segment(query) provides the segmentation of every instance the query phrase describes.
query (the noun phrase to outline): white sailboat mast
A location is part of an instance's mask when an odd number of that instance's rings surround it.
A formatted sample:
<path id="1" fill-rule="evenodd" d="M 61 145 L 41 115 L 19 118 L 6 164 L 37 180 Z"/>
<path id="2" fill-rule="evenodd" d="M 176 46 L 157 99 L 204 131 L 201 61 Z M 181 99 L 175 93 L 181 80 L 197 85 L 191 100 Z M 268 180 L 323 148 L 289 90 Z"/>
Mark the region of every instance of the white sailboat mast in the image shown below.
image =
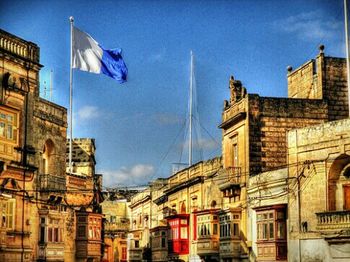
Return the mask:
<path id="1" fill-rule="evenodd" d="M 193 76 L 194 68 L 193 57 L 193 53 L 191 49 L 191 63 L 190 82 L 190 90 L 189 113 L 189 160 L 188 162 L 190 167 L 192 164 L 192 129 L 193 111 L 192 113 L 193 105 Z"/>

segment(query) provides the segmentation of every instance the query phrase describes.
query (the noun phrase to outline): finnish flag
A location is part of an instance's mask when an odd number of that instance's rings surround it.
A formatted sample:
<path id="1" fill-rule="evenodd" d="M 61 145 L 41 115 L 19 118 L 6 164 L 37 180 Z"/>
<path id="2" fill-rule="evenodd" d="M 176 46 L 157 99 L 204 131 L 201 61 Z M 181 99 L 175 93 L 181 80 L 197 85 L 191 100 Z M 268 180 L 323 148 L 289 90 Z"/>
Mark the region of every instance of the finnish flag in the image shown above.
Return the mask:
<path id="1" fill-rule="evenodd" d="M 73 31 L 72 58 L 72 68 L 76 68 L 85 71 L 98 74 L 102 73 L 114 79 L 120 83 L 126 82 L 128 70 L 122 57 L 120 48 L 112 49 L 105 49 L 88 34 L 82 31 L 75 27 L 73 27 Z"/>

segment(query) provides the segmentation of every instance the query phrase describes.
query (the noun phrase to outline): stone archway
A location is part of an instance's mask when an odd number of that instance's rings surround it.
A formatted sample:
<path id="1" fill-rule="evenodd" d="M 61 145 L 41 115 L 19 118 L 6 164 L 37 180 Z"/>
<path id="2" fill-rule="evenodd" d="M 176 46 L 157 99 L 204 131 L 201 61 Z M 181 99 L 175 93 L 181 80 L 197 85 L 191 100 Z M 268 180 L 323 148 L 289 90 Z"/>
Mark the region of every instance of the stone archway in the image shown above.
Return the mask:
<path id="1" fill-rule="evenodd" d="M 334 211 L 338 208 L 336 208 L 337 200 L 337 184 L 339 180 L 340 176 L 344 169 L 350 162 L 350 156 L 346 154 L 341 154 L 343 155 L 338 156 L 333 162 L 328 173 L 328 210 L 330 211 Z"/>

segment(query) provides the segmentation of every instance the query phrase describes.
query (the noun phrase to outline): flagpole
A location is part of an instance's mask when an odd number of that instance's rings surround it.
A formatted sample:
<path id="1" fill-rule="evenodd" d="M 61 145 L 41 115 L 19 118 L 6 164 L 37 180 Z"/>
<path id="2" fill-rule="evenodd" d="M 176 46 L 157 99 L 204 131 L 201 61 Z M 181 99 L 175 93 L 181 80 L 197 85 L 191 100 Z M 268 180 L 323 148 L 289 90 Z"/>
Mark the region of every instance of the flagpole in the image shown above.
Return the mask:
<path id="1" fill-rule="evenodd" d="M 73 134 L 72 136 L 73 130 L 73 119 L 72 115 L 73 107 L 72 103 L 73 97 L 73 88 L 72 84 L 73 76 L 73 69 L 72 71 L 73 63 L 73 29 L 74 17 L 72 16 L 69 18 L 70 22 L 70 131 L 69 150 L 69 174 L 71 175 L 73 170 L 72 169 L 72 144 Z"/>

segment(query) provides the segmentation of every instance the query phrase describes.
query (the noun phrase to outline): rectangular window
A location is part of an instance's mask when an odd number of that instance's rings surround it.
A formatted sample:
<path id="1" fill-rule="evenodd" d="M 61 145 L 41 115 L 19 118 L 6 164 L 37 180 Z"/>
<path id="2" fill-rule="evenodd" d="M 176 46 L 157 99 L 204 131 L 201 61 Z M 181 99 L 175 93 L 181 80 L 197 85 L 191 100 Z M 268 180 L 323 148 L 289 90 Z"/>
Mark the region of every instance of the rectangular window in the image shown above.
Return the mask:
<path id="1" fill-rule="evenodd" d="M 139 248 L 139 240 L 135 240 L 135 248 Z"/>
<path id="2" fill-rule="evenodd" d="M 239 163 L 238 162 L 238 147 L 236 142 L 234 145 L 233 143 L 233 150 L 232 155 L 233 159 L 232 157 L 233 162 L 232 163 L 232 167 L 238 167 Z"/>
<path id="3" fill-rule="evenodd" d="M 240 234 L 239 229 L 239 224 L 237 223 L 233 223 L 233 236 L 235 237 L 239 237 Z"/>
<path id="4" fill-rule="evenodd" d="M 88 221 L 89 221 L 88 228 L 88 237 L 89 239 L 93 239 L 100 240 L 101 238 L 101 220 L 99 218 L 91 217 L 90 217 Z"/>
<path id="5" fill-rule="evenodd" d="M 17 113 L 1 109 L 0 110 L 0 137 L 10 141 L 15 142 L 17 141 L 17 125 L 18 127 L 17 118 Z"/>
<path id="6" fill-rule="evenodd" d="M 178 228 L 173 228 L 171 229 L 172 233 L 173 234 L 171 234 L 173 239 L 178 239 L 179 238 L 178 235 Z"/>
<path id="7" fill-rule="evenodd" d="M 9 229 L 14 229 L 15 223 L 15 199 L 11 199 L 6 202 L 6 214 L 5 218 L 6 228 Z"/>
<path id="8" fill-rule="evenodd" d="M 181 227 L 181 238 L 183 239 L 187 239 L 188 237 L 188 232 L 187 227 Z"/>
<path id="9" fill-rule="evenodd" d="M 197 216 L 198 215 L 194 214 L 193 219 L 193 239 L 196 240 L 197 240 Z"/>
<path id="10" fill-rule="evenodd" d="M 5 134 L 6 134 L 5 131 L 6 126 L 5 123 L 1 122 L 0 123 L 0 136 L 2 137 L 6 137 Z"/>
<path id="11" fill-rule="evenodd" d="M 166 239 L 167 238 L 163 237 L 161 239 L 161 247 L 164 248 L 166 247 Z"/>
<path id="12" fill-rule="evenodd" d="M 274 224 L 275 223 L 271 222 L 269 224 L 269 239 L 274 239 Z"/>
<path id="13" fill-rule="evenodd" d="M 280 239 L 286 239 L 286 222 L 284 221 L 280 221 L 278 222 L 277 223 L 277 238 Z"/>
<path id="14" fill-rule="evenodd" d="M 78 237 L 86 237 L 86 226 L 80 226 L 82 225 L 78 226 L 78 230 L 77 233 Z"/>
<path id="15" fill-rule="evenodd" d="M 127 258 L 127 247 L 122 247 L 122 260 L 126 260 Z"/>
<path id="16" fill-rule="evenodd" d="M 258 240 L 263 240 L 286 239 L 286 224 L 284 211 L 282 210 L 274 211 L 276 210 L 271 210 L 267 211 L 263 211 L 257 212 L 257 234 Z"/>
<path id="17" fill-rule="evenodd" d="M 262 225 L 263 229 L 262 232 L 263 234 L 262 239 L 268 239 L 268 225 L 269 224 L 265 223 L 263 224 Z"/>
<path id="18" fill-rule="evenodd" d="M 48 228 L 48 242 L 53 242 L 53 237 L 52 228 Z"/>
<path id="19" fill-rule="evenodd" d="M 218 231 L 218 224 L 213 224 L 213 235 L 217 235 Z"/>
<path id="20" fill-rule="evenodd" d="M 40 219 L 40 227 L 39 231 L 40 231 L 39 235 L 40 233 L 39 238 L 39 242 L 44 243 L 45 241 L 45 231 L 46 227 L 45 223 L 45 219 L 46 218 L 42 217 Z"/>
<path id="21" fill-rule="evenodd" d="M 54 232 L 53 230 L 54 234 L 54 242 L 60 242 L 59 239 L 59 229 L 58 228 L 54 228 Z"/>
<path id="22" fill-rule="evenodd" d="M 62 242 L 62 234 L 63 230 L 61 221 L 59 220 L 61 219 L 54 218 L 50 218 L 49 217 L 47 226 L 48 236 L 47 241 L 50 242 L 59 243 L 57 242 Z"/>

